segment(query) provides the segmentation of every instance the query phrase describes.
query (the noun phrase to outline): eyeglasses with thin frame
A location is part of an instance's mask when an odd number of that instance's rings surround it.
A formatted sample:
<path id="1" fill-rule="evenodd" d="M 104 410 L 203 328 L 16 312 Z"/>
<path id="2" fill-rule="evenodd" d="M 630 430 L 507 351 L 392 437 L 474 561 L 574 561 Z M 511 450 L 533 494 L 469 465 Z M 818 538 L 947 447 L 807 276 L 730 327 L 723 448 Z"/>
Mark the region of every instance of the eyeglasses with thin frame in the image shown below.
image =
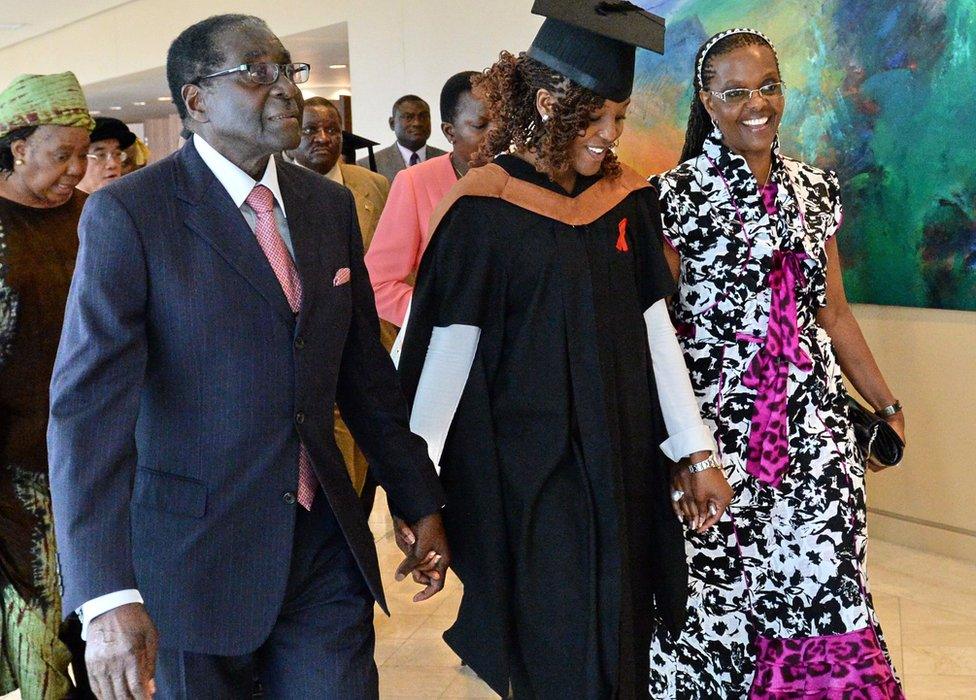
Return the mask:
<path id="1" fill-rule="evenodd" d="M 755 89 L 739 88 L 735 88 L 723 91 L 706 91 L 730 105 L 734 105 L 743 104 L 751 100 L 753 95 L 757 93 L 764 98 L 780 97 L 784 94 L 786 85 L 784 81 L 769 83 Z"/>
<path id="2" fill-rule="evenodd" d="M 244 64 L 231 68 L 215 72 L 195 79 L 191 84 L 197 84 L 201 81 L 217 77 L 239 73 L 244 73 L 251 82 L 262 85 L 267 85 L 275 83 L 283 72 L 288 80 L 297 85 L 307 81 L 310 73 L 310 65 L 306 63 L 283 63 L 257 62 Z"/>
<path id="3" fill-rule="evenodd" d="M 128 159 L 128 154 L 123 151 L 100 151 L 86 154 L 86 157 L 91 160 L 101 163 L 107 162 L 114 159 L 120 163 L 125 163 Z"/>
<path id="4" fill-rule="evenodd" d="M 325 127 L 319 126 L 313 127 L 302 127 L 301 132 L 302 136 L 311 137 L 316 135 L 321 132 L 325 134 L 326 136 L 334 138 L 342 134 L 342 130 L 334 127 Z"/>

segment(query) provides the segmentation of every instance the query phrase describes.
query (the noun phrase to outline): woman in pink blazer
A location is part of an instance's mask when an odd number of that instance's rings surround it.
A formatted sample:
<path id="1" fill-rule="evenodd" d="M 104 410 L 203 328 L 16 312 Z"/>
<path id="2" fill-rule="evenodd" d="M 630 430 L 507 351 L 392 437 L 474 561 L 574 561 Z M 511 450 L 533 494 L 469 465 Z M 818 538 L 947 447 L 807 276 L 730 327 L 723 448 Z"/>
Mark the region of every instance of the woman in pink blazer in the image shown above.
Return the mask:
<path id="1" fill-rule="evenodd" d="M 478 73 L 467 71 L 452 76 L 445 85 L 440 94 L 441 129 L 453 148 L 451 153 L 433 158 L 403 170 L 395 177 L 386 203 L 365 259 L 375 297 L 378 316 L 397 326 L 402 326 L 412 296 L 414 277 L 428 239 L 428 222 L 435 207 L 451 188 L 469 169 L 469 161 L 479 147 L 488 125 L 481 100 L 472 93 L 471 78 Z"/>

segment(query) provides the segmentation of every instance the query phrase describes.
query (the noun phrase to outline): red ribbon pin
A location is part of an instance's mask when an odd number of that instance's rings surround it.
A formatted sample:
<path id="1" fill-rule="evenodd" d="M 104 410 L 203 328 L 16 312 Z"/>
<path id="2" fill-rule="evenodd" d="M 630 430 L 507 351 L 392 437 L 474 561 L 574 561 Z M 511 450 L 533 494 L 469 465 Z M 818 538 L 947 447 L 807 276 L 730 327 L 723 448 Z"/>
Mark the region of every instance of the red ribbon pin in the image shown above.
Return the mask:
<path id="1" fill-rule="evenodd" d="M 627 218 L 623 218 L 618 224 L 618 229 L 619 233 L 615 248 L 621 252 L 629 252 L 629 246 L 626 237 Z"/>

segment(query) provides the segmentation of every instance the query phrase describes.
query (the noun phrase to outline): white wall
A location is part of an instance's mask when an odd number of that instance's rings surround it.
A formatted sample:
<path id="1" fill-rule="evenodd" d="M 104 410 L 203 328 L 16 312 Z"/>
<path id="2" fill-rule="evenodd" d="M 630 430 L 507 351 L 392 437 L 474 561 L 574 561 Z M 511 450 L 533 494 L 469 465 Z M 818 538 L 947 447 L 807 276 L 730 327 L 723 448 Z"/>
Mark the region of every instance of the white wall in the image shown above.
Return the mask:
<path id="1" fill-rule="evenodd" d="M 493 63 L 500 49 L 525 50 L 542 20 L 530 14 L 531 0 L 281 0 L 271 3 L 248 0 L 136 0 L 69 26 L 0 51 L 0 85 L 5 85 L 20 72 L 49 73 L 72 69 L 84 85 L 164 65 L 167 46 L 183 28 L 210 15 L 228 12 L 254 14 L 266 19 L 277 35 L 284 36 L 343 21 L 348 23 L 355 128 L 358 133 L 385 144 L 394 141 L 387 122 L 393 101 L 404 93 L 418 93 L 430 102 L 435 123 L 433 145 L 447 147 L 436 125 L 440 89 L 449 76 L 461 70 L 479 70 Z"/>
<path id="2" fill-rule="evenodd" d="M 278 34 L 283 36 L 342 21 L 348 22 L 356 131 L 385 144 L 393 140 L 386 122 L 393 99 L 410 91 L 426 97 L 435 109 L 443 80 L 460 70 L 489 66 L 501 49 L 525 50 L 541 20 L 529 14 L 530 0 L 282 0 L 272 3 L 251 1 L 139 0 L 0 52 L 0 85 L 6 85 L 17 73 L 74 70 L 84 85 L 163 65 L 169 42 L 186 26 L 209 15 L 224 12 L 254 13 L 264 17 Z M 854 310 L 892 387 L 906 407 L 910 445 L 904 467 L 869 477 L 872 532 L 875 536 L 976 561 L 976 508 L 972 503 L 976 485 L 976 314 L 860 305 Z M 445 145 L 437 134 L 433 143 Z"/>

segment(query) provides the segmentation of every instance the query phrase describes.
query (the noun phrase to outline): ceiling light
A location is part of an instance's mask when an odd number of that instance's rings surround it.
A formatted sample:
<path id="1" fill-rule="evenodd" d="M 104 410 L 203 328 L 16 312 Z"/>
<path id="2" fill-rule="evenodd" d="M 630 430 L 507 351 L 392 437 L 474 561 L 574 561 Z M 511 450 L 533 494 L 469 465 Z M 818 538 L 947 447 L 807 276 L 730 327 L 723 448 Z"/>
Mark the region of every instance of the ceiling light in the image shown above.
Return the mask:
<path id="1" fill-rule="evenodd" d="M 147 102 L 143 101 L 137 101 L 132 103 L 135 106 L 145 106 Z"/>
<path id="2" fill-rule="evenodd" d="M 19 29 L 27 25 L 24 23 L 0 23 L 0 30 L 11 30 L 11 31 Z"/>
<path id="3" fill-rule="evenodd" d="M 90 110 L 90 115 L 94 115 L 97 116 L 101 114 L 101 111 L 99 110 Z"/>
<path id="4" fill-rule="evenodd" d="M 110 110 L 115 111 L 121 111 L 123 107 L 119 106 L 112 106 L 111 105 Z"/>
<path id="5" fill-rule="evenodd" d="M 347 64 L 333 64 L 328 66 L 331 69 L 342 69 L 347 68 Z"/>
<path id="6" fill-rule="evenodd" d="M 157 101 L 164 102 L 170 102 L 172 97 L 168 96 L 157 97 Z"/>

